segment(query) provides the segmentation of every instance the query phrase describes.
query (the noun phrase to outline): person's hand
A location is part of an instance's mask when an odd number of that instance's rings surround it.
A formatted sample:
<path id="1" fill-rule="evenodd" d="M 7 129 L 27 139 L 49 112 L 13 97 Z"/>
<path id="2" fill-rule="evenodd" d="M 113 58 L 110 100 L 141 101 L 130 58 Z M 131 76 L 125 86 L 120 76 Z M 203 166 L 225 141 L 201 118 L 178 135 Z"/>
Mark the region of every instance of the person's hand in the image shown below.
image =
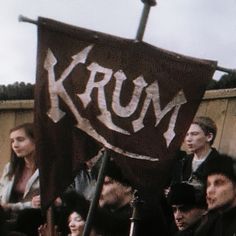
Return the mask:
<path id="1" fill-rule="evenodd" d="M 51 228 L 46 224 L 42 225 L 38 228 L 38 236 L 59 236 L 63 235 L 59 232 L 58 231 L 57 226 L 53 226 L 55 227 L 53 229 L 49 229 Z"/>
<path id="2" fill-rule="evenodd" d="M 31 203 L 33 208 L 40 208 L 41 206 L 41 202 L 40 195 L 37 195 L 33 197 Z"/>
<path id="3" fill-rule="evenodd" d="M 57 206 L 61 206 L 62 204 L 62 199 L 59 197 L 57 197 L 54 202 L 54 205 Z"/>
<path id="4" fill-rule="evenodd" d="M 170 187 L 164 189 L 164 193 L 165 197 L 167 197 L 170 191 Z"/>
<path id="5" fill-rule="evenodd" d="M 2 204 L 1 206 L 6 212 L 6 210 L 10 210 L 11 204 L 9 203 L 5 203 L 7 204 Z"/>

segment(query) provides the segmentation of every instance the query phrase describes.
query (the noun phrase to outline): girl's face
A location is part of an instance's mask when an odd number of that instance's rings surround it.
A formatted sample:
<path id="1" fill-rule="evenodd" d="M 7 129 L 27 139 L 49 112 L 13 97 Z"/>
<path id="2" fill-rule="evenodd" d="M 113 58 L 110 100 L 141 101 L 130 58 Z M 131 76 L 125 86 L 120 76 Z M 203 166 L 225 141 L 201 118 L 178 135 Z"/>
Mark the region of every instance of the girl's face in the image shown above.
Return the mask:
<path id="1" fill-rule="evenodd" d="M 24 129 L 23 128 L 11 132 L 10 134 L 11 146 L 13 150 L 18 157 L 26 157 L 32 154 L 35 150 L 35 144 L 32 139 L 29 138 L 26 134 Z"/>
<path id="2" fill-rule="evenodd" d="M 77 212 L 74 212 L 70 214 L 68 221 L 68 225 L 70 229 L 71 233 L 71 236 L 82 236 L 83 231 L 85 224 L 85 222 Z"/>

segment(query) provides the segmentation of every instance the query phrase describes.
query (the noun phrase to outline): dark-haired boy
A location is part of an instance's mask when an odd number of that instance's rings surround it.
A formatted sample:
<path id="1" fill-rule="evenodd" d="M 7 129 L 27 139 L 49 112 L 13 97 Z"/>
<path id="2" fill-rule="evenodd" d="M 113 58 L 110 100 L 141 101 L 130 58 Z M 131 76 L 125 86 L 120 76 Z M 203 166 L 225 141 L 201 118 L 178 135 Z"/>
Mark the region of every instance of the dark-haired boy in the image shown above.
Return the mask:
<path id="1" fill-rule="evenodd" d="M 221 155 L 210 162 L 209 161 L 206 171 L 206 196 L 208 207 L 208 211 L 207 215 L 203 218 L 202 222 L 196 232 L 196 236 L 207 236 L 211 235 L 218 236 L 232 236 L 236 235 L 236 160 L 229 156 L 225 155 Z"/>
<path id="2" fill-rule="evenodd" d="M 170 190 L 167 197 L 168 201 L 172 207 L 175 223 L 178 229 L 176 236 L 189 236 L 194 235 L 195 230 L 198 226 L 200 222 L 200 219 L 206 210 L 206 203 L 204 200 L 201 190 L 197 189 L 192 185 L 188 183 L 183 182 L 181 183 L 177 183 L 171 186 Z"/>

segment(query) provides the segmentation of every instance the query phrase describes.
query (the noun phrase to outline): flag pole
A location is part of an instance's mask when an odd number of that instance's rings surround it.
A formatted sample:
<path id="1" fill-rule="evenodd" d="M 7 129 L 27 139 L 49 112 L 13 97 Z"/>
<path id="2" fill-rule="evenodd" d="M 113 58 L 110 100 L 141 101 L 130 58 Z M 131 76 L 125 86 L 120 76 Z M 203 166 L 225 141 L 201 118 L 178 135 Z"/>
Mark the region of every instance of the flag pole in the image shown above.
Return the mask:
<path id="1" fill-rule="evenodd" d="M 92 222 L 92 221 L 94 217 L 95 209 L 97 208 L 100 195 L 102 189 L 105 176 L 105 172 L 107 164 L 109 161 L 109 155 L 107 154 L 107 150 L 105 150 L 102 158 L 102 162 L 101 166 L 99 170 L 98 178 L 97 182 L 94 196 L 90 205 L 90 206 L 86 220 L 84 231 L 82 236 L 89 236 L 91 230 Z"/>
<path id="2" fill-rule="evenodd" d="M 131 219 L 130 217 L 131 222 L 129 234 L 129 236 L 133 236 L 137 235 L 139 223 L 141 221 L 141 217 L 139 209 L 143 202 L 139 197 L 137 189 L 136 191 L 135 189 L 133 199 L 131 203 L 131 205 L 133 209 Z M 141 0 L 144 4 L 144 5 L 139 25 L 136 36 L 136 40 L 138 41 L 142 41 L 146 26 L 150 10 L 151 7 L 156 5 L 156 1 L 154 0 Z"/>
<path id="3" fill-rule="evenodd" d="M 131 202 L 131 206 L 133 209 L 132 215 L 130 219 L 131 220 L 131 224 L 130 229 L 129 236 L 136 236 L 138 234 L 139 228 L 139 221 L 140 223 L 142 219 L 140 209 L 141 207 L 144 203 L 144 201 L 140 199 L 138 192 L 138 190 L 135 190 L 133 196 L 133 200 Z"/>
<path id="4" fill-rule="evenodd" d="M 48 231 L 47 230 L 48 236 L 54 236 L 54 226 L 55 228 L 54 221 L 54 216 L 52 207 L 48 207 L 50 208 L 47 210 L 47 217 Z"/>
<path id="5" fill-rule="evenodd" d="M 139 198 L 137 189 L 136 191 L 135 189 L 133 199 L 131 203 L 132 209 L 133 207 L 132 217 L 130 218 L 131 222 L 129 236 L 134 236 L 137 234 L 138 230 L 138 224 L 141 220 L 141 216 L 139 210 L 141 204 L 142 206 L 143 202 L 140 198 Z M 139 25 L 136 36 L 136 40 L 138 41 L 142 41 L 143 39 L 144 32 L 146 27 L 149 14 L 151 7 L 156 5 L 156 1 L 154 0 L 141 0 L 144 4 L 142 15 L 140 20 Z"/>
<path id="6" fill-rule="evenodd" d="M 137 32 L 136 36 L 136 40 L 141 41 L 142 41 L 148 18 L 151 6 L 155 6 L 156 5 L 156 1 L 154 0 L 141 0 L 144 4 L 144 5 L 141 18 Z"/>
<path id="7" fill-rule="evenodd" d="M 142 41 L 146 25 L 151 5 L 147 4 L 150 2 L 154 5 L 151 6 L 157 5 L 156 4 L 155 0 L 141 0 L 145 3 L 141 19 L 138 30 L 137 31 L 136 40 L 138 41 Z M 24 22 L 33 24 L 38 25 L 39 25 L 38 21 L 36 20 L 31 19 L 20 14 L 18 18 L 19 22 Z M 230 74 L 234 74 L 236 73 L 236 69 L 232 69 L 223 67 L 222 66 L 218 66 L 217 65 L 216 70 Z"/>

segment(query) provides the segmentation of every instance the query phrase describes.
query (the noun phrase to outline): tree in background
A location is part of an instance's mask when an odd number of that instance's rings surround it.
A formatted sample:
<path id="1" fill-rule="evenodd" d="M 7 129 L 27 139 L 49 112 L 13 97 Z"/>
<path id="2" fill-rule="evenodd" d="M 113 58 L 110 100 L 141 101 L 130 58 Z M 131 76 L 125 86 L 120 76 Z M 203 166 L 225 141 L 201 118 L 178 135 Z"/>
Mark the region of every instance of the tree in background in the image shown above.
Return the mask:
<path id="1" fill-rule="evenodd" d="M 34 97 L 34 85 L 33 85 L 29 83 L 25 84 L 24 82 L 14 82 L 16 83 L 5 86 L 7 85 L 0 85 L 0 100 L 16 100 L 33 99 Z"/>
<path id="2" fill-rule="evenodd" d="M 221 80 L 215 81 L 216 80 L 211 80 L 207 88 L 208 90 L 219 89 L 223 89 L 236 88 L 236 72 L 229 74 L 225 74 L 219 79 Z"/>
<path id="3" fill-rule="evenodd" d="M 19 100 L 30 99 L 34 99 L 34 87 L 36 86 L 29 83 L 19 82 L 14 82 L 16 83 L 5 86 L 7 85 L 0 85 L 0 100 Z M 221 75 L 222 76 L 219 81 L 217 81 L 212 79 L 209 84 L 207 88 L 207 90 L 225 89 L 232 88 L 236 88 L 236 72 L 234 72 L 235 73 Z"/>

